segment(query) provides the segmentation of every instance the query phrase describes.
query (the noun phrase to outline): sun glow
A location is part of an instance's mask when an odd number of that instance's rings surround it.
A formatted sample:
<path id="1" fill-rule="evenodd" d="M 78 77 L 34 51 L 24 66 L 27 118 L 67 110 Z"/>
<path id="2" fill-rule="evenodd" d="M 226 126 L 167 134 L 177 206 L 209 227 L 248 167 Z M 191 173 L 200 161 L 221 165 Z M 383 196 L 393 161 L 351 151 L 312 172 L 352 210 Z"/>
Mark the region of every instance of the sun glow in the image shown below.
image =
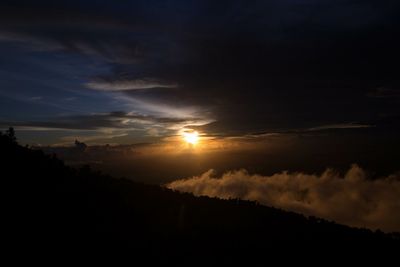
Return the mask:
<path id="1" fill-rule="evenodd" d="M 183 138 L 188 144 L 195 145 L 198 143 L 199 139 L 199 135 L 197 131 L 192 131 L 194 132 L 183 132 L 182 135 Z"/>

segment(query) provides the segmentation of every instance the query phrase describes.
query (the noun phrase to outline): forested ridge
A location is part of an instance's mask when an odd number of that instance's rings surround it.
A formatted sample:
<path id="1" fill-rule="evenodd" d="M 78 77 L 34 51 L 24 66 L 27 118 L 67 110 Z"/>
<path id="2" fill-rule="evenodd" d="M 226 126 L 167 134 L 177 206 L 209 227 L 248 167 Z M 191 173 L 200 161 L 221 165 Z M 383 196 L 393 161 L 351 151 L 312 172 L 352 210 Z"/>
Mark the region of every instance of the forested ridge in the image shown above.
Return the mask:
<path id="1" fill-rule="evenodd" d="M 399 235 L 395 233 L 388 234 L 378 231 L 352 228 L 317 218 L 305 216 L 240 200 L 223 200 L 175 192 L 159 186 L 142 184 L 121 178 L 116 178 L 91 170 L 89 166 L 78 169 L 68 167 L 54 155 L 47 155 L 40 151 L 18 145 L 14 131 L 11 129 L 0 136 L 2 185 L 4 210 L 3 219 L 6 223 L 4 243 L 9 251 L 21 253 L 44 252 L 52 254 L 64 253 L 72 258 L 76 253 L 93 254 L 100 257 L 107 253 L 123 253 L 132 256 L 132 261 L 138 257 L 145 257 L 151 262 L 197 265 L 222 263 L 241 264 L 252 262 L 262 265 L 278 252 L 291 253 L 291 251 L 311 253 L 321 251 L 334 257 L 362 252 L 364 259 L 379 253 L 386 256 L 395 256 L 399 246 Z"/>

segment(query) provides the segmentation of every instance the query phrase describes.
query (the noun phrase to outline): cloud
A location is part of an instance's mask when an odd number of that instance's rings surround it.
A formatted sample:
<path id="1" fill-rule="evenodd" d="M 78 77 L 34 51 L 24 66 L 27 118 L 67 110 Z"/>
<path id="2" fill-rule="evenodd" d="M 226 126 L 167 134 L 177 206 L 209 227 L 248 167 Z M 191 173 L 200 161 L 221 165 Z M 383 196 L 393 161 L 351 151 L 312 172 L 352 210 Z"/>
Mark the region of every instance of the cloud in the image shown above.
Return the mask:
<path id="1" fill-rule="evenodd" d="M 85 84 L 89 88 L 102 91 L 116 91 L 137 90 L 143 89 L 160 88 L 174 88 L 178 86 L 177 84 L 158 81 L 155 79 L 148 79 L 125 80 L 100 80 L 92 81 Z"/>
<path id="2" fill-rule="evenodd" d="M 318 131 L 327 130 L 344 129 L 358 129 L 375 127 L 373 125 L 354 123 L 343 123 L 341 124 L 334 124 L 318 126 L 318 127 L 309 128 L 308 131 Z"/>
<path id="3" fill-rule="evenodd" d="M 186 192 L 190 192 L 198 196 L 202 195 L 226 199 L 235 198 L 257 201 L 264 205 L 277 207 L 283 209 L 333 220 L 340 223 L 358 227 L 367 227 L 373 229 L 379 228 L 385 231 L 400 231 L 400 174 L 395 174 L 371 181 L 364 170 L 357 165 L 353 165 L 343 176 L 329 168 L 320 175 L 301 173 L 294 173 L 282 172 L 270 176 L 252 175 L 244 170 L 231 171 L 224 174 L 220 177 L 215 177 L 214 171 L 210 170 L 199 176 L 172 182 L 166 185 L 170 189 Z"/>
<path id="4" fill-rule="evenodd" d="M 56 5 L 23 3 L 19 6 L 11 5 L 5 3 L 0 12 L 0 41 L 4 41 L 25 44 L 28 49 L 36 51 L 57 51 L 72 52 L 101 59 L 107 62 L 116 62 L 124 64 L 129 64 L 139 59 L 140 57 L 137 52 L 140 41 L 135 38 L 125 38 L 126 33 L 133 33 L 136 26 L 123 19 L 116 19 L 108 12 L 94 12 L 87 9 L 89 8 L 79 8 L 73 7 L 66 1 L 61 1 Z M 63 10 L 62 14 L 58 10 Z"/>
<path id="5" fill-rule="evenodd" d="M 14 126 L 18 128 L 26 128 L 32 130 L 49 130 L 53 129 L 76 130 L 95 130 L 108 128 L 123 129 L 127 129 L 131 130 L 136 129 L 146 129 L 155 125 L 161 125 L 168 128 L 178 124 L 192 123 L 198 119 L 194 118 L 161 117 L 116 111 L 115 112 L 84 115 L 78 115 L 62 116 L 50 119 L 46 121 L 0 121 L 0 127 Z"/>
<path id="6" fill-rule="evenodd" d="M 92 142 L 102 140 L 108 140 L 120 137 L 123 137 L 129 135 L 125 132 L 121 132 L 119 133 L 109 132 L 111 133 L 106 133 L 88 136 L 81 136 L 83 135 L 77 136 L 76 135 L 70 136 L 66 136 L 62 137 L 59 144 L 55 144 L 55 146 L 68 145 L 74 144 L 74 141 L 78 139 L 79 141 L 86 142 Z"/>

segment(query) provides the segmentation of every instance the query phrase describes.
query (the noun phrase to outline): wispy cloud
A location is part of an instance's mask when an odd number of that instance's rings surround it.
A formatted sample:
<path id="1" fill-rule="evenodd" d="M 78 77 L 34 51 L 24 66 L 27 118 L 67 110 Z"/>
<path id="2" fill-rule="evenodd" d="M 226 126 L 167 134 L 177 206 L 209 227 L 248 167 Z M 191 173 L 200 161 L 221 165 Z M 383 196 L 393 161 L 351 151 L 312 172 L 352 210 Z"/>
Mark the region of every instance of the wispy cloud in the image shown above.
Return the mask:
<path id="1" fill-rule="evenodd" d="M 325 130 L 344 129 L 355 129 L 370 128 L 375 126 L 373 125 L 366 124 L 352 123 L 343 123 L 339 124 L 331 124 L 314 127 L 307 129 L 309 131 L 321 131 Z"/>
<path id="2" fill-rule="evenodd" d="M 126 80 L 102 80 L 100 79 L 86 83 L 86 86 L 91 89 L 103 91 L 117 91 L 136 90 L 156 88 L 174 88 L 178 86 L 176 83 L 171 83 L 159 81 L 155 79 L 147 78 L 146 79 Z"/>
<path id="3" fill-rule="evenodd" d="M 127 132 L 115 131 L 117 132 L 113 131 L 109 133 L 103 133 L 87 136 L 80 135 L 78 136 L 75 135 L 67 136 L 62 137 L 59 144 L 54 144 L 57 145 L 69 145 L 74 143 L 74 141 L 78 139 L 79 141 L 86 142 L 90 142 L 92 143 L 97 141 L 110 140 L 115 138 L 127 136 L 128 134 Z"/>
<path id="4" fill-rule="evenodd" d="M 158 117 L 126 112 L 116 111 L 115 112 L 84 115 L 61 116 L 44 121 L 0 121 L 0 127 L 14 126 L 20 128 L 42 130 L 56 129 L 71 130 L 95 130 L 107 128 L 112 129 L 146 129 L 155 125 L 162 125 L 167 128 L 177 124 L 189 124 L 196 120 L 195 118 L 182 118 L 162 117 Z"/>

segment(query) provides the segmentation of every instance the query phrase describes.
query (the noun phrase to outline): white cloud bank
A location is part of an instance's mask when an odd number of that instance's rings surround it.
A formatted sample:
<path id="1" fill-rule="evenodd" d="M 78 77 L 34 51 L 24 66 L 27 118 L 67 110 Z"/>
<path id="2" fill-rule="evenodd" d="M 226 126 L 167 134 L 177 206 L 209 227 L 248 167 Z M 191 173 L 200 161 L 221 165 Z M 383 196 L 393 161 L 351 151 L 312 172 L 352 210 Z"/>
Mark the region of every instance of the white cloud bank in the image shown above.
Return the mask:
<path id="1" fill-rule="evenodd" d="M 345 175 L 341 176 L 333 170 L 327 169 L 322 175 L 313 175 L 301 173 L 292 173 L 284 172 L 275 174 L 271 176 L 252 175 L 243 170 L 227 172 L 220 177 L 214 177 L 214 171 L 210 170 L 199 176 L 172 182 L 166 185 L 169 189 L 185 192 L 190 192 L 198 196 L 204 196 L 217 197 L 225 199 L 234 198 L 257 201 L 262 204 L 276 207 L 309 215 L 317 216 L 345 224 L 358 227 L 366 227 L 372 229 L 381 229 L 385 231 L 400 231 L 400 174 L 395 174 L 375 180 L 369 180 L 364 170 L 356 165 L 352 165 Z"/>

